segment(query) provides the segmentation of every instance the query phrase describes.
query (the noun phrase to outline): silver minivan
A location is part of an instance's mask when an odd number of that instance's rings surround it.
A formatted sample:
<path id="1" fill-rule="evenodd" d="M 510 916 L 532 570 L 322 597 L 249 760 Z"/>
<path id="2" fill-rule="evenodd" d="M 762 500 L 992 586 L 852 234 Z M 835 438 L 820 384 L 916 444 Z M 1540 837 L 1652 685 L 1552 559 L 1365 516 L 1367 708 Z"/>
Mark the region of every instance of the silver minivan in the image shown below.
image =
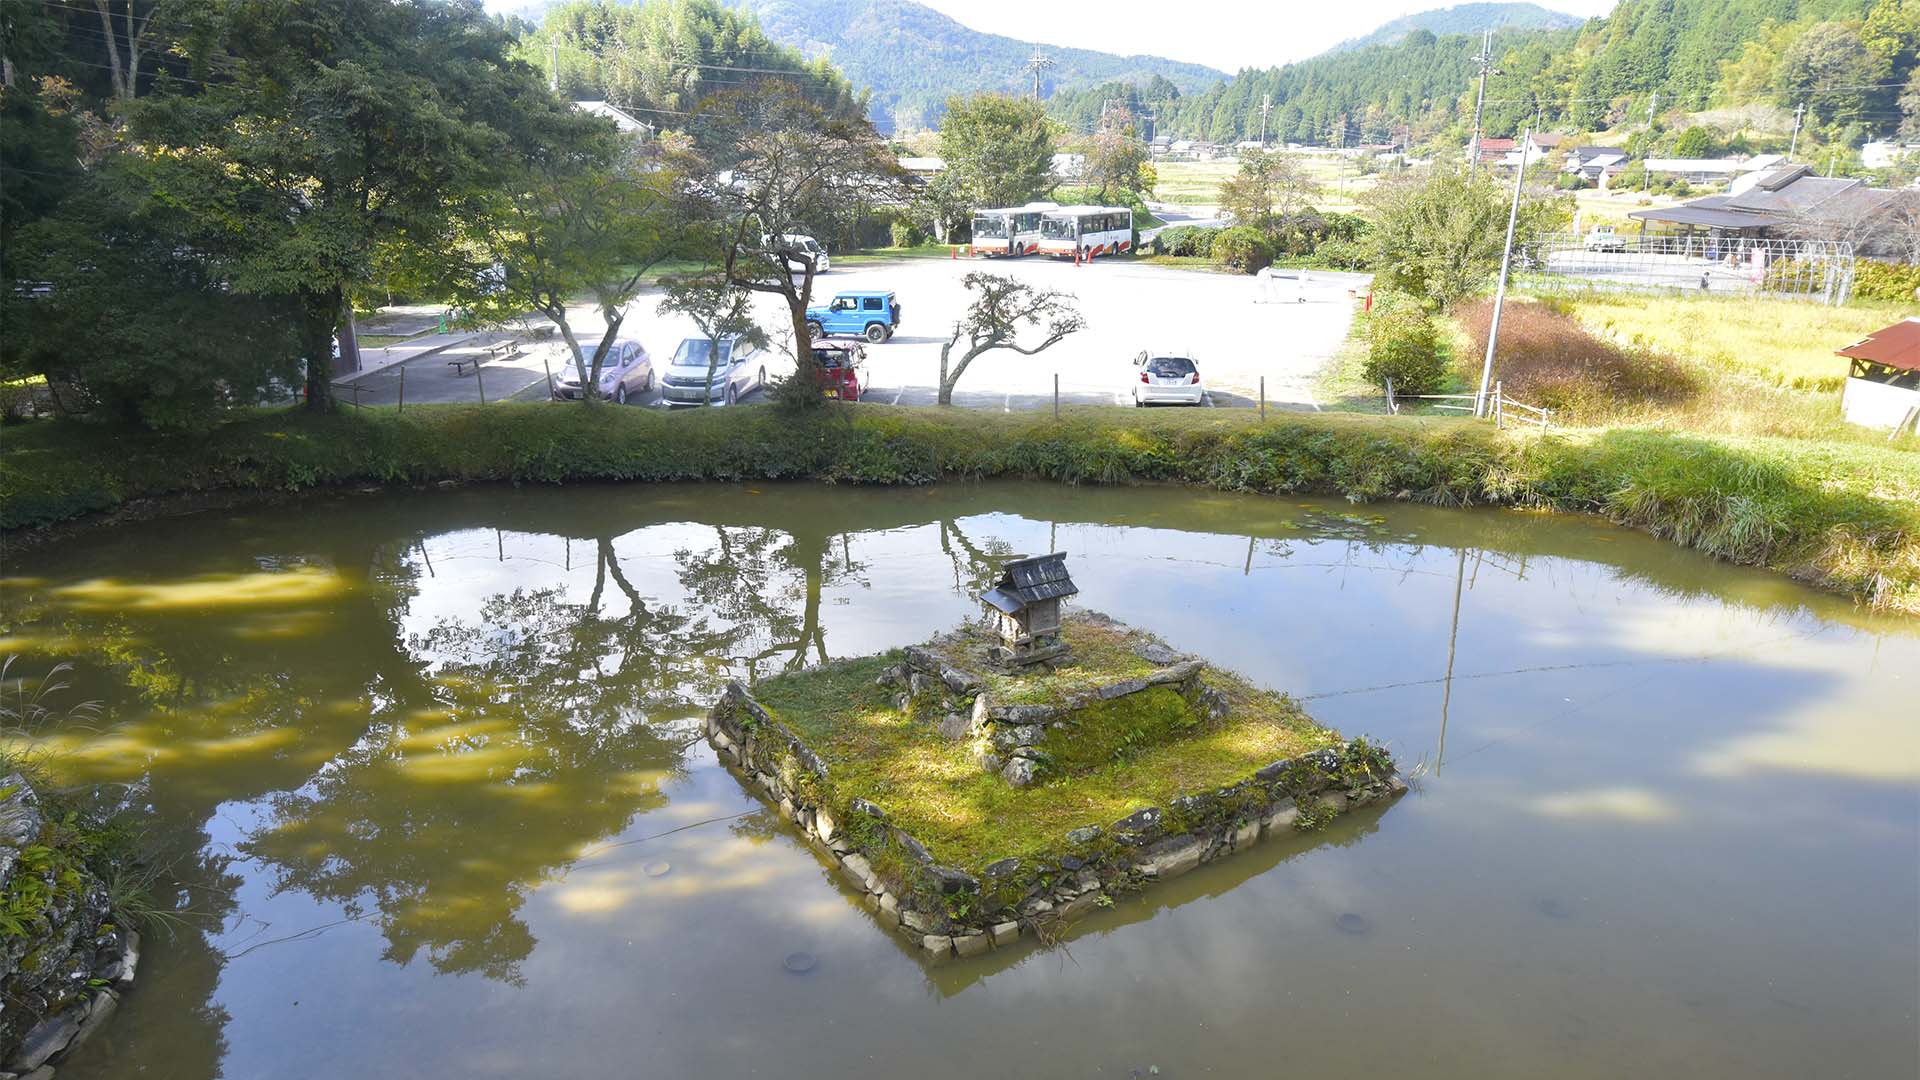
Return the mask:
<path id="1" fill-rule="evenodd" d="M 738 335 L 719 338 L 719 352 L 709 382 L 709 360 L 713 344 L 705 336 L 684 339 L 675 350 L 661 377 L 662 402 L 670 406 L 700 405 L 703 401 L 718 405 L 732 405 L 752 390 L 766 386 L 765 354 L 759 346 Z"/>

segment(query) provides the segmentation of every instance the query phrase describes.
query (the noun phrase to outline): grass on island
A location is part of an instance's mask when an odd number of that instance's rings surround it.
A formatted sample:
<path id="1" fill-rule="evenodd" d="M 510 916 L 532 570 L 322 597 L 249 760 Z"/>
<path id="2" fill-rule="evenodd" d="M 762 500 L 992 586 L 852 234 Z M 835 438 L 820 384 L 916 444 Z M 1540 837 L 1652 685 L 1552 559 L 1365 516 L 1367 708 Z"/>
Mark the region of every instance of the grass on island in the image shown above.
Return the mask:
<path id="1" fill-rule="evenodd" d="M 997 860 L 1061 850 L 1067 832 L 1086 825 L 1106 826 L 1146 806 L 1166 807 L 1175 796 L 1212 790 L 1236 782 L 1275 761 L 1340 743 L 1337 733 L 1318 726 L 1286 695 L 1260 690 L 1229 674 L 1209 670 L 1204 679 L 1229 697 L 1228 715 L 1211 723 L 1192 716 L 1170 730 L 1159 702 L 1143 701 L 1136 708 L 1084 719 L 1082 754 L 1106 759 L 1026 788 L 1015 788 L 974 762 L 966 741 L 950 742 L 935 730 L 940 716 L 897 711 L 892 689 L 874 684 L 877 676 L 898 659 L 897 653 L 838 662 L 765 680 L 753 688 L 756 698 L 825 762 L 829 776 L 823 796 L 830 806 L 844 807 L 853 797 L 864 798 L 884 808 L 894 823 L 927 845 L 936 860 L 974 874 Z"/>

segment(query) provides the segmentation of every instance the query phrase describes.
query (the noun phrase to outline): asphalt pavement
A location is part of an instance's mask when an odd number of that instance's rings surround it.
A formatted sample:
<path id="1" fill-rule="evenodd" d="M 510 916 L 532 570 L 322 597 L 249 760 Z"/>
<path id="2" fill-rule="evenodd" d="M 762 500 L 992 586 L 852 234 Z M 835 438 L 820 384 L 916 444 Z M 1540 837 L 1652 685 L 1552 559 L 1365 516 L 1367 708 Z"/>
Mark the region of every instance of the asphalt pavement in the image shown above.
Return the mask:
<path id="1" fill-rule="evenodd" d="M 998 350 L 977 358 L 956 386 L 955 405 L 1003 410 L 1051 408 L 1057 388 L 1061 404 L 1127 404 L 1139 371 L 1130 362 L 1141 350 L 1178 351 L 1195 356 L 1213 407 L 1253 406 L 1263 390 L 1269 405 L 1314 409 L 1313 384 L 1344 339 L 1368 279 L 1364 274 L 1281 271 L 1272 279 L 1217 274 L 1116 259 L 1082 265 L 1032 256 L 1019 259 L 901 259 L 830 272 L 815 281 L 817 303 L 842 290 L 892 290 L 902 305 L 903 321 L 894 339 L 865 347 L 864 400 L 886 404 L 931 404 L 937 400 L 940 349 L 969 299 L 962 278 L 974 269 L 1009 274 L 1033 285 L 1072 293 L 1088 327 L 1036 357 Z M 503 329 L 342 381 L 342 399 L 392 405 L 400 399 L 403 368 L 406 403 L 544 399 L 548 370 L 558 373 L 568 361 L 557 337 L 525 344 L 516 355 L 457 368 L 449 361 L 469 359 L 491 341 L 511 336 Z M 690 319 L 657 314 L 658 290 L 648 290 L 631 305 L 622 335 L 639 339 L 661 367 L 681 339 L 698 334 Z M 755 313 L 777 343 L 768 365 L 770 379 L 792 370 L 784 356 L 786 311 L 777 297 L 756 296 Z M 605 325 L 592 308 L 569 311 L 576 337 L 596 343 Z M 657 385 L 631 404 L 657 406 Z M 744 398 L 749 404 L 764 397 L 758 389 Z"/>

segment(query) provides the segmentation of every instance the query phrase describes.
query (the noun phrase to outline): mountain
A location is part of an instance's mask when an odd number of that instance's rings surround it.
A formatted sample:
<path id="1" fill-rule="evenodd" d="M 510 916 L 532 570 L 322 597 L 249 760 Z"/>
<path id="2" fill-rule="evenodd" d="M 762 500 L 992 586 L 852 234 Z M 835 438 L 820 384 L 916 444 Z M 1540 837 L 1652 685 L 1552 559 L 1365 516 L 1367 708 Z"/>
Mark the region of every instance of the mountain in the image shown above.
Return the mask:
<path id="1" fill-rule="evenodd" d="M 1400 42 L 1412 31 L 1423 30 L 1437 36 L 1456 34 L 1478 34 L 1488 29 L 1537 30 L 1567 29 L 1583 25 L 1583 19 L 1527 2 L 1508 3 L 1470 3 L 1416 13 L 1394 19 L 1366 35 L 1342 42 L 1327 52 L 1336 53 L 1377 45 L 1392 45 Z"/>
<path id="2" fill-rule="evenodd" d="M 883 131 L 936 125 L 947 96 L 984 91 L 1032 92 L 1032 76 L 1027 65 L 1036 43 L 974 30 L 926 6 L 904 0 L 725 0 L 731 6 L 753 12 L 771 39 L 798 49 L 810 59 L 826 57 L 856 86 L 872 88 L 872 115 Z M 1041 45 L 1038 50 L 1055 62 L 1042 73 L 1040 88 L 1043 98 L 1059 89 L 1091 86 L 1105 82 L 1146 82 L 1159 75 L 1186 93 L 1203 90 L 1227 79 L 1226 73 L 1206 66 L 1145 55 L 1123 56 L 1096 51 Z"/>
<path id="3" fill-rule="evenodd" d="M 1805 106 L 1806 131 L 1822 143 L 1852 146 L 1903 127 L 1920 132 L 1920 93 L 1902 92 L 1920 67 L 1920 19 L 1903 0 L 1620 0 L 1609 14 L 1572 26 L 1521 29 L 1511 24 L 1496 30 L 1493 49 L 1498 72 L 1487 80 L 1484 121 L 1487 135 L 1514 136 L 1536 117 L 1553 131 L 1580 133 L 1648 123 L 1687 125 L 1689 115 L 1714 110 L 1718 140 L 1737 139 L 1743 126 L 1784 136 L 1797 106 Z M 1462 147 L 1474 113 L 1477 31 L 1440 34 L 1416 26 L 1391 43 L 1359 45 L 1276 68 L 1243 71 L 1206 91 L 1151 103 L 1159 133 L 1231 142 L 1260 136 L 1263 102 L 1271 102 L 1264 126 L 1271 141 L 1326 145 L 1406 140 L 1435 147 Z M 1066 119 L 1084 104 L 1066 93 L 1048 104 L 1051 112 Z M 1452 19 L 1473 5 L 1438 12 Z"/>

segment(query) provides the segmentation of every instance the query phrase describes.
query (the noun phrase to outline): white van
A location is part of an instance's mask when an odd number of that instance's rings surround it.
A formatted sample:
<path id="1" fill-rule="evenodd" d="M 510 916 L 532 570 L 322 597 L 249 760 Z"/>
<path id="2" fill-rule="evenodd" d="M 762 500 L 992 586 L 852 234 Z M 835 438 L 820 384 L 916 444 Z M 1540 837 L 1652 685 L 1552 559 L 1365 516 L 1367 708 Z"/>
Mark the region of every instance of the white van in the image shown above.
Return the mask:
<path id="1" fill-rule="evenodd" d="M 785 234 L 777 238 L 777 246 L 804 252 L 813 259 L 815 274 L 824 274 L 830 270 L 830 258 L 825 248 L 812 237 L 804 234 Z M 800 275 L 805 273 L 807 264 L 801 259 L 789 257 L 787 261 L 790 273 Z M 776 246 L 776 238 L 769 237 L 764 240 L 764 245 L 770 249 Z"/>

